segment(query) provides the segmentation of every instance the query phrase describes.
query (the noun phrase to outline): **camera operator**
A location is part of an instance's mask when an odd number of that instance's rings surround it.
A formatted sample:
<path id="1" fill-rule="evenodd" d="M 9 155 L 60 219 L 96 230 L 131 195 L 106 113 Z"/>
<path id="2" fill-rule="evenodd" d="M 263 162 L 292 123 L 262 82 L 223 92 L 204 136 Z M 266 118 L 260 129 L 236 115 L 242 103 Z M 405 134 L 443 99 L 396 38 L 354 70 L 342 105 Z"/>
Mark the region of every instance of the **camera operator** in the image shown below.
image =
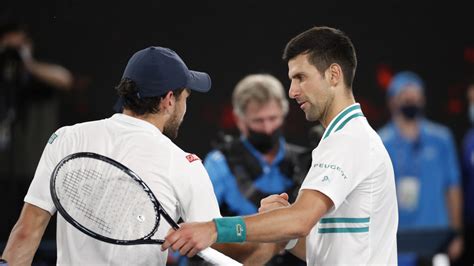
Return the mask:
<path id="1" fill-rule="evenodd" d="M 36 163 L 39 159 L 43 148 L 51 132 L 59 126 L 58 119 L 58 110 L 59 102 L 57 98 L 57 91 L 66 91 L 71 89 L 73 84 L 73 77 L 69 70 L 59 65 L 40 61 L 33 57 L 33 43 L 24 25 L 14 22 L 0 23 L 0 151 L 1 173 L 7 173 L 7 175 L 23 176 L 29 179 L 33 175 Z"/>

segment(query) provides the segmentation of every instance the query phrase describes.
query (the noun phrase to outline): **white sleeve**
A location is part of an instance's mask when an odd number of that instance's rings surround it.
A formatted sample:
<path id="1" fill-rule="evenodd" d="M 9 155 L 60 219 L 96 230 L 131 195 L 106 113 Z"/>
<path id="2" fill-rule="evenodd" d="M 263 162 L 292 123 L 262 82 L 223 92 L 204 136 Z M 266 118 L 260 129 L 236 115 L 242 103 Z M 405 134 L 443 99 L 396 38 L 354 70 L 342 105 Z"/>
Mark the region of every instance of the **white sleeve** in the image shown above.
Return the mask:
<path id="1" fill-rule="evenodd" d="M 174 169 L 179 169 L 179 171 L 175 170 L 172 171 L 173 178 L 176 178 L 178 186 L 176 189 L 180 206 L 182 219 L 187 222 L 194 221 L 208 221 L 221 216 L 218 203 L 209 177 L 200 159 L 197 159 L 191 161 L 185 158 L 190 155 L 182 156 L 173 159 Z"/>
<path id="2" fill-rule="evenodd" d="M 48 141 L 43 152 L 39 162 L 33 179 L 28 190 L 27 194 L 24 199 L 24 201 L 47 211 L 52 215 L 57 211 L 52 200 L 50 192 L 50 181 L 51 175 L 56 165 L 59 161 L 60 151 L 64 137 L 63 135 L 64 131 L 62 127 L 53 134 Z"/>
<path id="3" fill-rule="evenodd" d="M 342 135 L 334 136 L 322 143 L 313 151 L 311 167 L 300 189 L 307 189 L 316 190 L 324 194 L 331 199 L 334 205 L 332 210 L 337 210 L 346 198 L 363 179 L 365 170 L 362 168 L 366 165 L 366 151 L 360 150 L 360 146 L 355 140 Z M 369 148 L 365 147 L 366 150 Z"/>

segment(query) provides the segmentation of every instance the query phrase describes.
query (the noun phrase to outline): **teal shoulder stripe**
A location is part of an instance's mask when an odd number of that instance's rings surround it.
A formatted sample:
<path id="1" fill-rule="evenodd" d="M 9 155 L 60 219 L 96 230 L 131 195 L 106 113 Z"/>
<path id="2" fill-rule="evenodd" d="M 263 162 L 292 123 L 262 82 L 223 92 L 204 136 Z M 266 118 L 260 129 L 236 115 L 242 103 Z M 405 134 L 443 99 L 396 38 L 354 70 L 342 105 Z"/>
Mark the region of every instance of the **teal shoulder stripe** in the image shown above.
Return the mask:
<path id="1" fill-rule="evenodd" d="M 59 136 L 55 133 L 53 133 L 48 140 L 48 143 L 51 144 L 55 141 L 54 140 Z"/>
<path id="2" fill-rule="evenodd" d="M 323 139 L 327 138 L 328 137 L 335 126 L 345 115 L 357 109 L 360 109 L 360 106 L 358 105 L 354 105 L 343 112 L 337 116 L 335 120 L 331 123 L 331 125 L 326 131 L 323 137 Z"/>
<path id="3" fill-rule="evenodd" d="M 364 116 L 363 113 L 356 113 L 350 116 L 344 121 L 340 124 L 340 126 L 334 131 L 336 132 L 343 128 L 349 121 L 356 117 Z"/>
<path id="4" fill-rule="evenodd" d="M 339 218 L 322 218 L 320 221 L 320 223 L 367 223 L 370 221 L 370 217 L 360 218 L 346 218 L 341 217 Z"/>
<path id="5" fill-rule="evenodd" d="M 361 227 L 357 228 L 320 228 L 318 229 L 318 233 L 362 233 L 367 232 L 369 231 L 369 227 Z"/>

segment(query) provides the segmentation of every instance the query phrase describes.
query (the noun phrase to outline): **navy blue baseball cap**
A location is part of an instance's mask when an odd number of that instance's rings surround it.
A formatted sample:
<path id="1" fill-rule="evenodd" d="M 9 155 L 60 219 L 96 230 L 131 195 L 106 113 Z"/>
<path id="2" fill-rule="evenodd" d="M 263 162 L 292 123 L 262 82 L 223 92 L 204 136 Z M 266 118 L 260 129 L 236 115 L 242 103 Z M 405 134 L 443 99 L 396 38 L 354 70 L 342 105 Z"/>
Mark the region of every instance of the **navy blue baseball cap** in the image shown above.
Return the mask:
<path id="1" fill-rule="evenodd" d="M 211 79 L 207 73 L 189 70 L 181 58 L 172 49 L 156 46 L 152 46 L 137 52 L 130 58 L 123 74 L 122 79 L 127 78 L 135 82 L 138 89 L 139 97 L 152 97 L 161 96 L 170 91 L 182 88 L 186 88 L 201 92 L 206 92 L 210 90 L 211 86 Z"/>

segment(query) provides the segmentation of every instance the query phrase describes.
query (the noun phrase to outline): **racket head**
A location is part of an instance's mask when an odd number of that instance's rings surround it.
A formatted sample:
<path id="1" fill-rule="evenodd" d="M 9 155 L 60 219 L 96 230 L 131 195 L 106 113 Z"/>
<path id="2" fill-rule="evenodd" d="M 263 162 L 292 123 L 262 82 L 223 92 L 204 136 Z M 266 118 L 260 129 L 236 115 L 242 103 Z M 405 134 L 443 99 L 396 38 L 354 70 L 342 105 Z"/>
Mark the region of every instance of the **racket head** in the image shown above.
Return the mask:
<path id="1" fill-rule="evenodd" d="M 160 244 L 164 241 L 150 238 L 156 233 L 160 222 L 160 213 L 164 211 L 149 187 L 142 181 L 140 177 L 127 167 L 111 158 L 92 152 L 79 152 L 67 156 L 57 164 L 52 174 L 50 182 L 50 191 L 52 199 L 58 211 L 66 221 L 85 234 L 102 241 L 114 244 L 126 245 L 155 243 Z"/>

